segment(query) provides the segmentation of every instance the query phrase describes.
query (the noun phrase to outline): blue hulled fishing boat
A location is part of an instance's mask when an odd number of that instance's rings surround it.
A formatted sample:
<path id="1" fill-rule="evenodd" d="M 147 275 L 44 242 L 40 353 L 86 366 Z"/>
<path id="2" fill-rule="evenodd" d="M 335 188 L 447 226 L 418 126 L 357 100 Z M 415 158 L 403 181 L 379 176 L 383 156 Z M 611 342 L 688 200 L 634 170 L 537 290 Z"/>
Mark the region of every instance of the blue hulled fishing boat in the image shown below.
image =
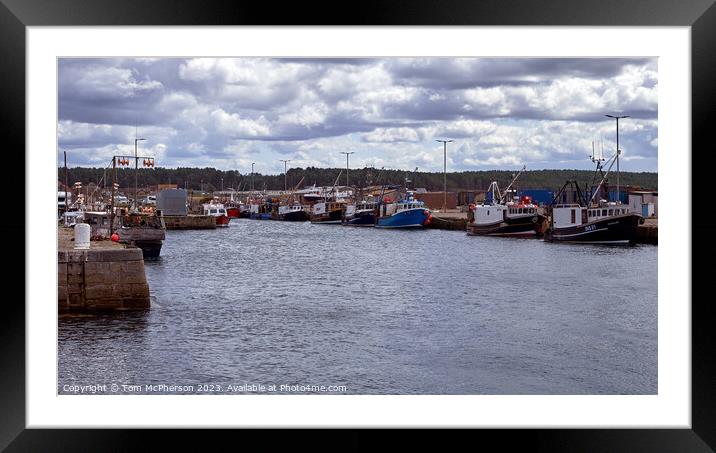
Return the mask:
<path id="1" fill-rule="evenodd" d="M 429 210 L 425 207 L 424 202 L 415 199 L 412 191 L 407 191 L 405 196 L 402 200 L 392 203 L 381 203 L 380 208 L 380 214 L 374 227 L 381 228 L 424 228 L 432 221 L 432 215 Z"/>

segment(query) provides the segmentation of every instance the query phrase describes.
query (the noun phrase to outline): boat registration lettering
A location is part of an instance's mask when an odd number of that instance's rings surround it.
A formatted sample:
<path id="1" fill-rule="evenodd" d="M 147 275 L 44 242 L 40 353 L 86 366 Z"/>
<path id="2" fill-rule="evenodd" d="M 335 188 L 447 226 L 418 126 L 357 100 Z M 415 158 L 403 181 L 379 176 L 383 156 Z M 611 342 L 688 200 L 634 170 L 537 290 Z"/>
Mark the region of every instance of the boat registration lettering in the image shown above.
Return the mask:
<path id="1" fill-rule="evenodd" d="M 596 225 L 592 224 L 593 225 L 586 225 L 584 229 L 586 232 L 595 230 L 596 229 Z"/>

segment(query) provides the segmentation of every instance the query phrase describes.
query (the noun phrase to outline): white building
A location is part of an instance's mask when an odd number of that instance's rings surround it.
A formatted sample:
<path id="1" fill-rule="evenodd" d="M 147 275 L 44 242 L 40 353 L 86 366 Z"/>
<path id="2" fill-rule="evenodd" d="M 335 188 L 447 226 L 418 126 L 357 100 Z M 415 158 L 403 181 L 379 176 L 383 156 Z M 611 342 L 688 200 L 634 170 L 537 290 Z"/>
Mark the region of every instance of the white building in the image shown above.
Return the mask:
<path id="1" fill-rule="evenodd" d="M 630 211 L 636 213 L 641 214 L 644 218 L 651 217 L 658 217 L 658 192 L 654 191 L 631 191 L 628 196 Z"/>

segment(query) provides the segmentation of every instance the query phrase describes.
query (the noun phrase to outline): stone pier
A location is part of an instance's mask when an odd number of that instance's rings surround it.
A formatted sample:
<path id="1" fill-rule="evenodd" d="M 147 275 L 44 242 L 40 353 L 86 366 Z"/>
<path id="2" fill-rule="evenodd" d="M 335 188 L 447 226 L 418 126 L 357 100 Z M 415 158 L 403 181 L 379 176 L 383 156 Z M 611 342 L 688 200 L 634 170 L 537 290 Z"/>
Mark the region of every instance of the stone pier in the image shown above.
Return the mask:
<path id="1" fill-rule="evenodd" d="M 135 247 L 125 247 L 108 241 L 92 241 L 90 250 L 75 250 L 60 243 L 58 254 L 58 307 L 60 313 L 114 310 L 144 310 L 150 308 L 150 295 L 145 273 L 142 249 Z"/>

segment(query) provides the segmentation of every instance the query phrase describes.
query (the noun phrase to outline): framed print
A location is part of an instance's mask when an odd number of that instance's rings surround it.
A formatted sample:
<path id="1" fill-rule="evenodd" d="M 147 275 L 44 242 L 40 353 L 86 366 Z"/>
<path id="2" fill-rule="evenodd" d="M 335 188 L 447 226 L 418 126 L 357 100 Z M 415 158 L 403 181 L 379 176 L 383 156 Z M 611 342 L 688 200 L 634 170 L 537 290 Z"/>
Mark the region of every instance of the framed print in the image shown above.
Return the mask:
<path id="1" fill-rule="evenodd" d="M 277 11 L 255 5 L 141 5 L 124 5 L 5 1 L 0 11 L 5 60 L 14 62 L 1 76 L 10 154 L 24 167 L 25 183 L 11 170 L 8 188 L 25 187 L 22 197 L 8 195 L 8 210 L 24 201 L 23 214 L 8 215 L 7 237 L 24 236 L 25 305 L 5 303 L 2 446 L 16 452 L 64 442 L 86 450 L 127 435 L 116 428 L 482 428 L 480 436 L 502 436 L 493 428 L 510 428 L 542 448 L 634 449 L 708 451 L 716 444 L 709 306 L 690 283 L 708 281 L 713 219 L 700 170 L 709 169 L 705 143 L 713 97 L 715 7 L 709 2 L 645 2 L 604 8 L 599 2 L 524 2 L 436 5 L 418 1 L 407 10 L 391 3 L 319 21 L 295 5 Z M 131 432 L 120 448 L 132 450 L 144 443 Z M 34 215 L 52 208 L 57 191 L 57 218 Z M 662 217 L 658 223 L 658 183 L 662 183 Z"/>

